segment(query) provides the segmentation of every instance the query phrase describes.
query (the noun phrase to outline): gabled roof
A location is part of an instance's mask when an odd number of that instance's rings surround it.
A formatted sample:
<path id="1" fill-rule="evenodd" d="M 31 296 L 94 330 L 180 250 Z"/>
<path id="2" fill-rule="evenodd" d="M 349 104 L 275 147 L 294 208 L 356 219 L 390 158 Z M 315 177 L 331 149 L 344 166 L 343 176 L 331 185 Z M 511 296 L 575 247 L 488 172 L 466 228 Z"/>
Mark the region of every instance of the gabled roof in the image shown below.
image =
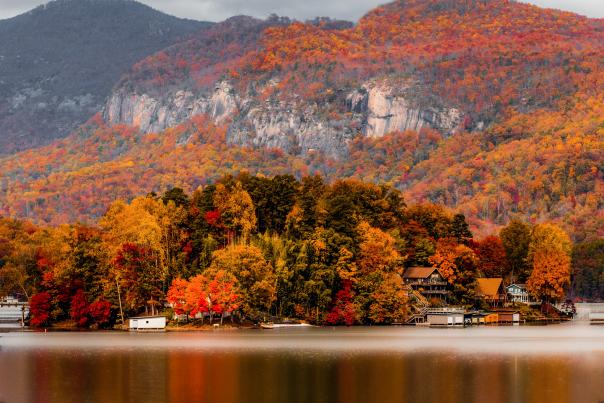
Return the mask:
<path id="1" fill-rule="evenodd" d="M 480 295 L 488 297 L 496 297 L 500 294 L 499 291 L 502 284 L 502 278 L 478 278 L 477 281 L 477 290 Z"/>
<path id="2" fill-rule="evenodd" d="M 438 269 L 434 267 L 411 267 L 406 269 L 403 275 L 404 279 L 425 279 L 429 277 L 436 271 L 442 276 Z"/>
<path id="3" fill-rule="evenodd" d="M 526 285 L 524 284 L 512 284 L 508 286 L 507 285 L 506 289 L 513 288 L 511 287 L 516 287 L 522 290 L 526 290 Z"/>

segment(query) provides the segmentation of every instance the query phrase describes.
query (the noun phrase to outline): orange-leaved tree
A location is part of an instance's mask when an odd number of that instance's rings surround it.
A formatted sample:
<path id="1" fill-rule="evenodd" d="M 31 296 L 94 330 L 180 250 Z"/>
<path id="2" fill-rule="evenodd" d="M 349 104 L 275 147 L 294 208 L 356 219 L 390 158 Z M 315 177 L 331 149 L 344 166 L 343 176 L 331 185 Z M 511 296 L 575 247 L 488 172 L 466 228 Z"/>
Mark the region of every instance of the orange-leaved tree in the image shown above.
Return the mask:
<path id="1" fill-rule="evenodd" d="M 567 233 L 559 227 L 553 224 L 546 223 L 535 226 L 532 232 L 528 258 L 532 265 L 532 272 L 527 283 L 527 288 L 532 295 L 544 301 L 557 301 L 563 298 L 565 294 L 565 287 L 570 284 L 571 261 L 570 255 L 572 248 L 572 243 Z"/>

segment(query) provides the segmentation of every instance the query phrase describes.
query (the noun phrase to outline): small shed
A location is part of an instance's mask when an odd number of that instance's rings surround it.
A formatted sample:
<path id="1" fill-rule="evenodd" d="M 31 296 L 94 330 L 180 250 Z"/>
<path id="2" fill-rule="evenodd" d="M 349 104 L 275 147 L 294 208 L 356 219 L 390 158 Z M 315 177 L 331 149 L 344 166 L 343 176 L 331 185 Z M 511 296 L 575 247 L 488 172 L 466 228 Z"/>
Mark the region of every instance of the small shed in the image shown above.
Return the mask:
<path id="1" fill-rule="evenodd" d="M 482 312 L 477 311 L 473 311 L 471 312 L 466 312 L 464 315 L 464 320 L 466 325 L 480 325 L 485 324 L 485 318 L 486 314 Z"/>
<path id="2" fill-rule="evenodd" d="M 134 317 L 129 319 L 129 330 L 133 331 L 156 330 L 165 330 L 166 326 L 166 318 L 163 316 L 148 316 L 144 317 Z"/>
<path id="3" fill-rule="evenodd" d="M 515 324 L 520 323 L 520 313 L 518 312 L 500 312 L 498 313 L 499 317 L 499 322 L 502 323 L 511 323 Z"/>
<path id="4" fill-rule="evenodd" d="M 484 321 L 485 324 L 497 324 L 499 321 L 499 315 L 496 313 L 490 313 L 485 316 Z"/>

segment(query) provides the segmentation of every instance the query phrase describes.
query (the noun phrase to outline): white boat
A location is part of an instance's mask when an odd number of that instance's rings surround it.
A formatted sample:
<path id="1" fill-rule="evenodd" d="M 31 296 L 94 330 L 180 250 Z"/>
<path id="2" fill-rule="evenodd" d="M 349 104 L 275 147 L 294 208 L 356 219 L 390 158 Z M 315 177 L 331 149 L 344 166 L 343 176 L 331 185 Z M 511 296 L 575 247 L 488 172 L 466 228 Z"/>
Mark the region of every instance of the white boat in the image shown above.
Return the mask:
<path id="1" fill-rule="evenodd" d="M 260 326 L 262 329 L 266 329 L 287 328 L 295 328 L 308 327 L 312 327 L 313 325 L 308 324 L 304 323 L 296 324 L 275 324 L 271 322 L 267 322 L 269 323 L 261 323 Z"/>

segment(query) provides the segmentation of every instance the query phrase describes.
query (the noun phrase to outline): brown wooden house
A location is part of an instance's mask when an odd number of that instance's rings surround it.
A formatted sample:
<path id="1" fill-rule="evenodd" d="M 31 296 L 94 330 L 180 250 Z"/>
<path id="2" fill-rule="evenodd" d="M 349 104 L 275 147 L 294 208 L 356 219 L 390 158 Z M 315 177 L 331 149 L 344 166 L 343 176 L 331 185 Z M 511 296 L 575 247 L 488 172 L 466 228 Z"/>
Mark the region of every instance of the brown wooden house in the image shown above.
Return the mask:
<path id="1" fill-rule="evenodd" d="M 505 289 L 503 286 L 503 282 L 502 278 L 477 278 L 476 293 L 479 298 L 483 298 L 489 305 L 494 306 L 503 306 L 507 299 L 507 294 Z"/>
<path id="2" fill-rule="evenodd" d="M 438 269 L 434 267 L 411 267 L 406 269 L 403 275 L 403 283 L 410 287 L 428 299 L 433 298 L 437 298 L 444 299 L 450 292 L 450 285 L 444 278 Z"/>

